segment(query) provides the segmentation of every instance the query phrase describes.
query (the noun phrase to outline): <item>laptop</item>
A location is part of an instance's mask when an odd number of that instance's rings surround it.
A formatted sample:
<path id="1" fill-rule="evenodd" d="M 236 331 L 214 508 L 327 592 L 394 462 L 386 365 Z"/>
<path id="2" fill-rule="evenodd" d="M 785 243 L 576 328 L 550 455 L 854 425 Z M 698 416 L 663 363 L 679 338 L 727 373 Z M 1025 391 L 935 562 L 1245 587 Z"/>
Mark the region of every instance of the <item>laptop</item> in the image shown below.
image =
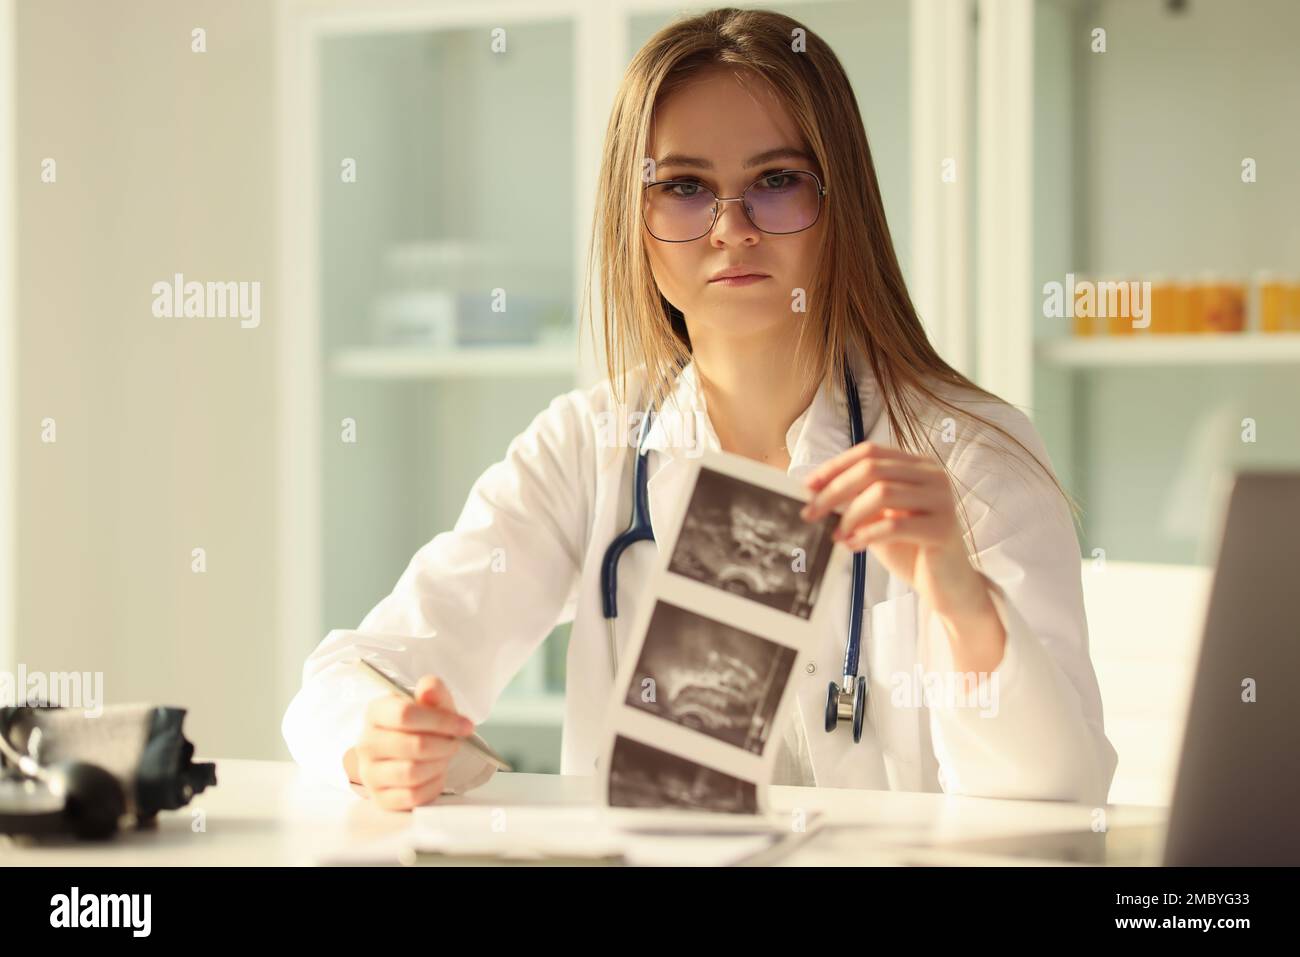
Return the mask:
<path id="1" fill-rule="evenodd" d="M 1294 818 L 1300 803 L 1300 472 L 1243 471 L 1235 474 L 1224 522 L 1169 816 L 1164 826 L 1118 827 L 1099 833 L 1084 830 L 942 843 L 930 847 L 960 853 L 1107 865 L 1230 866 L 1300 865 L 1300 829 Z"/>

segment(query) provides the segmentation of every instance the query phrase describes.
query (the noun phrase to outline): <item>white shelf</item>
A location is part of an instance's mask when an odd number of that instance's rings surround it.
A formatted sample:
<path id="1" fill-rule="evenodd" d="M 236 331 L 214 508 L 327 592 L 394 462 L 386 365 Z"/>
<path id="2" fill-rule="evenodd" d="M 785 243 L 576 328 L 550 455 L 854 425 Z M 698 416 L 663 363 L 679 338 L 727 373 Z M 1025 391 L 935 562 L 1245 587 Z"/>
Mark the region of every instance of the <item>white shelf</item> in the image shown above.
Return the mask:
<path id="1" fill-rule="evenodd" d="M 561 726 L 563 722 L 565 697 L 563 693 L 546 694 L 514 697 L 503 695 L 497 702 L 485 724 L 500 726 L 504 725 L 521 726 Z"/>
<path id="2" fill-rule="evenodd" d="M 463 347 L 451 349 L 436 349 L 424 347 L 364 347 L 345 349 L 335 353 L 330 364 L 333 373 L 351 378 L 401 380 L 478 378 L 524 376 L 562 376 L 576 373 L 578 366 L 577 344 L 560 345 Z"/>
<path id="3" fill-rule="evenodd" d="M 1078 337 L 1041 341 L 1036 345 L 1036 355 L 1039 360 L 1063 367 L 1088 368 L 1095 367 L 1258 364 L 1300 363 L 1300 333 L 1278 333 L 1139 334 L 1116 336 Z"/>

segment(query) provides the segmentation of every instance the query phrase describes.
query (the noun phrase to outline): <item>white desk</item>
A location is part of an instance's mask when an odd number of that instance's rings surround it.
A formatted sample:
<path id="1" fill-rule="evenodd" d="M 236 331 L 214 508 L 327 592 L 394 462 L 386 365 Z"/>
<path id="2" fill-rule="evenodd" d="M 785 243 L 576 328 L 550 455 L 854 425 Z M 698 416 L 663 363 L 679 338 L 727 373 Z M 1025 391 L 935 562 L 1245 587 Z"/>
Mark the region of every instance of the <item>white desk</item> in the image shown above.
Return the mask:
<path id="1" fill-rule="evenodd" d="M 218 785 L 197 797 L 190 807 L 160 815 L 156 830 L 123 832 L 114 842 L 90 846 L 71 842 L 35 847 L 0 837 L 0 866 L 273 865 L 310 865 L 324 853 L 343 851 L 395 835 L 409 825 L 409 814 L 382 811 L 368 800 L 319 785 L 291 762 L 217 760 Z M 1050 802 L 1006 801 L 941 795 L 846 789 L 775 787 L 772 802 L 780 810 L 821 809 L 838 828 L 811 836 L 781 862 L 793 865 L 826 865 L 937 863 L 1051 863 L 1025 858 L 954 856 L 951 851 L 918 847 L 936 840 L 962 840 L 1092 829 L 1094 807 Z M 445 797 L 441 801 L 491 804 L 581 804 L 590 800 L 594 778 L 498 773 L 485 785 L 463 796 Z M 1167 813 L 1163 808 L 1113 806 L 1107 809 L 1107 827 L 1161 825 Z"/>

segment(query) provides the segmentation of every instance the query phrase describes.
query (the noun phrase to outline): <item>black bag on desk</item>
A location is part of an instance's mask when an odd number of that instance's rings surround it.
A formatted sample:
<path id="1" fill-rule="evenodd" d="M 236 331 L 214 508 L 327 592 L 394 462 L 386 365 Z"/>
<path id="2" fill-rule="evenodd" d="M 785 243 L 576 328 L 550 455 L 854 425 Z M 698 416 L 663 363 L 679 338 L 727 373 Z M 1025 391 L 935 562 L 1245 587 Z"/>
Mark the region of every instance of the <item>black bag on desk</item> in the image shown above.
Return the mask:
<path id="1" fill-rule="evenodd" d="M 138 704 L 107 707 L 96 717 L 87 717 L 81 709 L 50 707 L 0 707 L 0 833 L 19 834 L 73 833 L 83 837 L 107 837 L 116 831 L 120 818 L 129 815 L 139 824 L 149 824 L 160 810 L 183 808 L 196 794 L 216 784 L 215 763 L 193 763 L 194 746 L 181 732 L 185 709 Z"/>

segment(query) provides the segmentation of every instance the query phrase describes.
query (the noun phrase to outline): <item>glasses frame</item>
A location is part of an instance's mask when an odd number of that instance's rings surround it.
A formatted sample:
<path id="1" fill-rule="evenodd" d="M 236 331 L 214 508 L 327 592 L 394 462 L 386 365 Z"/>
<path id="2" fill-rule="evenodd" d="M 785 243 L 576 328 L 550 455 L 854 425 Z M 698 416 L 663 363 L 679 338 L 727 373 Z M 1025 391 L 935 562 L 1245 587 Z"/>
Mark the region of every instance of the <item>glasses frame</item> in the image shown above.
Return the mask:
<path id="1" fill-rule="evenodd" d="M 644 184 L 642 192 L 652 187 L 668 184 L 693 185 L 708 192 L 714 196 L 713 219 L 708 228 L 699 235 L 690 239 L 676 240 L 662 239 L 654 234 L 646 220 L 645 201 L 641 203 L 642 221 L 648 233 L 658 241 L 669 243 L 693 242 L 710 234 L 720 218 L 723 204 L 731 202 L 742 202 L 742 210 L 753 227 L 766 234 L 773 235 L 793 235 L 813 227 L 819 221 L 827 191 L 817 174 L 810 170 L 800 169 L 781 169 L 767 172 L 756 179 L 743 190 L 741 195 L 736 197 L 720 197 L 712 189 L 697 181 L 686 179 L 675 179 L 657 180 Z M 808 225 L 797 230 L 785 232 L 774 232 L 763 229 L 755 223 L 747 207 L 743 202 L 746 194 L 760 182 L 772 176 L 793 173 L 806 174 L 812 178 L 817 187 L 818 204 L 816 215 Z"/>

